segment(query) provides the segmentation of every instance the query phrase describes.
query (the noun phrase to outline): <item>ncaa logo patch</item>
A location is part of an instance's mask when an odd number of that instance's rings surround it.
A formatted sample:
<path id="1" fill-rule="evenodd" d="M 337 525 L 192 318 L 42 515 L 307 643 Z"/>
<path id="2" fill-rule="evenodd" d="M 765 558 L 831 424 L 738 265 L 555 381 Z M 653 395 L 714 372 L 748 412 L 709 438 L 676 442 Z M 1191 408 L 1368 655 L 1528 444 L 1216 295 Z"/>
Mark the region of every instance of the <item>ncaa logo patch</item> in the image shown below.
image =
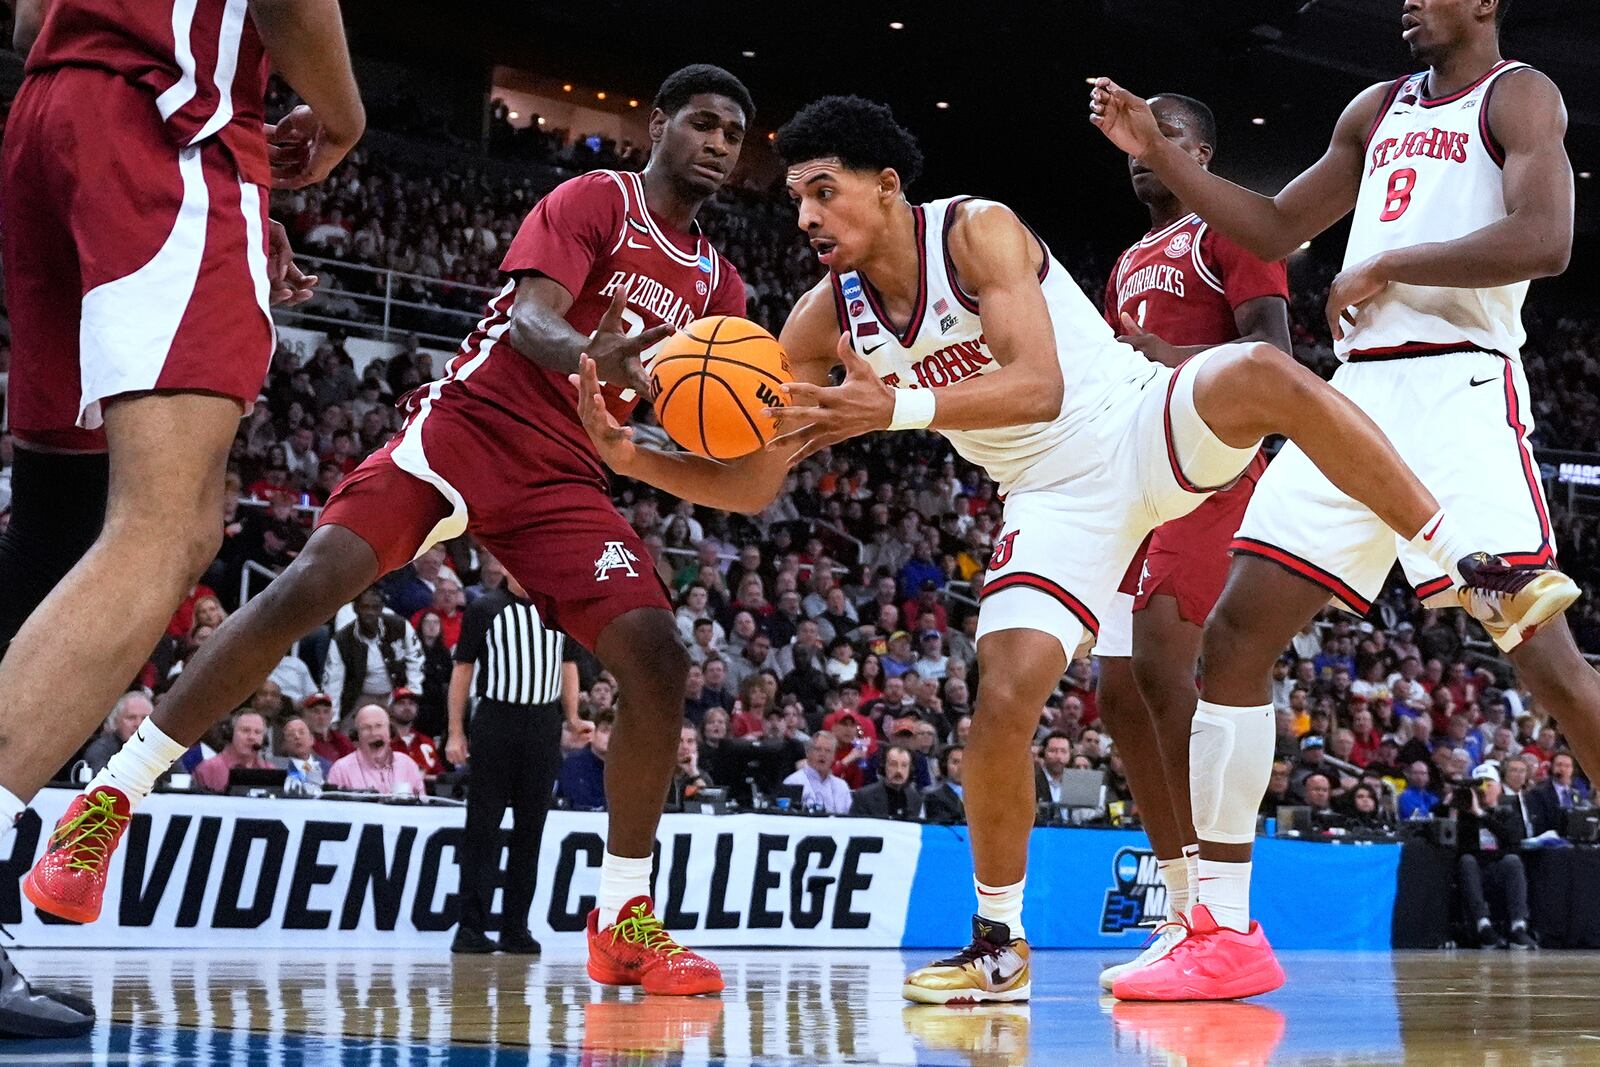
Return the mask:
<path id="1" fill-rule="evenodd" d="M 1112 884 L 1105 893 L 1100 923 L 1100 933 L 1108 935 L 1118 935 L 1164 918 L 1167 905 L 1167 891 L 1159 873 L 1158 863 L 1153 851 L 1124 847 L 1117 851 L 1112 860 Z"/>
<path id="2" fill-rule="evenodd" d="M 713 267 L 712 261 L 709 256 L 703 255 L 698 258 L 699 269 L 704 273 L 708 274 L 712 273 Z"/>
<path id="3" fill-rule="evenodd" d="M 1165 254 L 1171 258 L 1180 258 L 1189 252 L 1192 242 L 1192 234 L 1188 231 L 1183 231 L 1173 236 L 1165 250 Z"/>
<path id="4" fill-rule="evenodd" d="M 863 292 L 862 285 L 859 276 L 852 274 L 842 282 L 841 288 L 842 294 L 846 301 L 853 301 L 861 297 Z"/>

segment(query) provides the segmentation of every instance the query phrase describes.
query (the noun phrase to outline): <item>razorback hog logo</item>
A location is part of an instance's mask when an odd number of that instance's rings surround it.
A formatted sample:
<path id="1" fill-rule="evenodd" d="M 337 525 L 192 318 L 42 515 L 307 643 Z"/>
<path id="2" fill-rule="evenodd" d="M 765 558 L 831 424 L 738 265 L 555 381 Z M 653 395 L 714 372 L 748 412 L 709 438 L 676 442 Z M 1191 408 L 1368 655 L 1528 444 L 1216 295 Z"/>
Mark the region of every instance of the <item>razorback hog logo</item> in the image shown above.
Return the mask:
<path id="1" fill-rule="evenodd" d="M 997 539 L 988 568 L 992 571 L 996 571 L 1004 567 L 1010 561 L 1013 551 L 1014 542 L 1020 531 L 1012 531 Z"/>

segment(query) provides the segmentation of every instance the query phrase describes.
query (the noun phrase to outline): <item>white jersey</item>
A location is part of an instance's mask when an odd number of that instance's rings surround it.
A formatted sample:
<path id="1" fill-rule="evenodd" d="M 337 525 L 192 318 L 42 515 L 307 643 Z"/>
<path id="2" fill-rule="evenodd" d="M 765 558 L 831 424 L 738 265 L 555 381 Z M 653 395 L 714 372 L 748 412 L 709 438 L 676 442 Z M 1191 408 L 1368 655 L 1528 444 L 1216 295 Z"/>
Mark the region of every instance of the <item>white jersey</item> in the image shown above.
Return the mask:
<path id="1" fill-rule="evenodd" d="M 1499 78 L 1526 65 L 1507 61 L 1498 65 L 1476 83 L 1447 97 L 1426 99 L 1427 72 L 1401 78 L 1391 86 L 1366 143 L 1365 166 L 1345 260 L 1346 268 L 1384 251 L 1461 238 L 1506 217 L 1502 177 L 1503 153 L 1488 127 L 1489 99 Z M 1526 336 L 1520 316 L 1528 281 L 1508 285 L 1477 289 L 1391 284 L 1360 311 L 1356 324 L 1335 347 L 1340 358 L 1486 349 L 1516 360 Z"/>
<path id="2" fill-rule="evenodd" d="M 1057 484 L 1075 475 L 1096 458 L 1062 447 L 1105 407 L 1111 394 L 1125 383 L 1147 381 L 1158 367 L 1136 350 L 1120 342 L 1079 286 L 1040 241 L 1044 261 L 1039 277 L 1052 321 L 1056 348 L 1064 380 L 1064 402 L 1058 417 L 1050 421 L 991 429 L 941 431 L 963 457 L 985 469 L 1005 493 Z M 882 311 L 883 303 L 868 279 L 854 271 L 832 276 L 838 316 L 854 347 L 885 383 L 895 387 L 939 389 L 999 368 L 986 343 L 977 299 L 960 287 L 946 245 L 955 206 L 971 197 L 955 197 L 912 207 L 919 245 L 919 290 L 909 323 L 899 330 Z"/>

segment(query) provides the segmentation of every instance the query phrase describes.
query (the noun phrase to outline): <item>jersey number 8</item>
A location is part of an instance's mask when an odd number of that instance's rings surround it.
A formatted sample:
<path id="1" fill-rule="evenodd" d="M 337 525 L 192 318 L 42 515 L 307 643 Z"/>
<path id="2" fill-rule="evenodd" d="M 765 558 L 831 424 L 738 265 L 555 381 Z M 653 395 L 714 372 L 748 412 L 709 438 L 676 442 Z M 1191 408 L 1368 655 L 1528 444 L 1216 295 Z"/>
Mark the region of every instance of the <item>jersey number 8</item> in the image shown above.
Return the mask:
<path id="1" fill-rule="evenodd" d="M 1391 222 L 1400 218 L 1410 206 L 1417 179 L 1417 172 L 1411 168 L 1404 168 L 1396 171 L 1390 176 L 1384 208 L 1379 217 L 1381 222 Z"/>

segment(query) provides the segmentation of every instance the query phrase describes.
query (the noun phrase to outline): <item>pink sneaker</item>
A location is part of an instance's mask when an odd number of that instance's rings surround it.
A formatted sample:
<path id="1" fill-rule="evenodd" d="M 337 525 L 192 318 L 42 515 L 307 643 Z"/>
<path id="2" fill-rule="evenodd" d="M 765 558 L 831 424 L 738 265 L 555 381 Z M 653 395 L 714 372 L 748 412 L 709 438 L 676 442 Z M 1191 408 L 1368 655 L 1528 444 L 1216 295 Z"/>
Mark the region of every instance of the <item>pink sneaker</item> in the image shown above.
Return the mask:
<path id="1" fill-rule="evenodd" d="M 1195 905 L 1190 916 L 1191 933 L 1166 956 L 1146 967 L 1117 978 L 1111 993 L 1120 1000 L 1165 1001 L 1235 1000 L 1269 993 L 1284 984 L 1285 977 L 1258 922 L 1252 921 L 1248 932 L 1243 934 L 1218 925 L 1205 905 Z"/>

